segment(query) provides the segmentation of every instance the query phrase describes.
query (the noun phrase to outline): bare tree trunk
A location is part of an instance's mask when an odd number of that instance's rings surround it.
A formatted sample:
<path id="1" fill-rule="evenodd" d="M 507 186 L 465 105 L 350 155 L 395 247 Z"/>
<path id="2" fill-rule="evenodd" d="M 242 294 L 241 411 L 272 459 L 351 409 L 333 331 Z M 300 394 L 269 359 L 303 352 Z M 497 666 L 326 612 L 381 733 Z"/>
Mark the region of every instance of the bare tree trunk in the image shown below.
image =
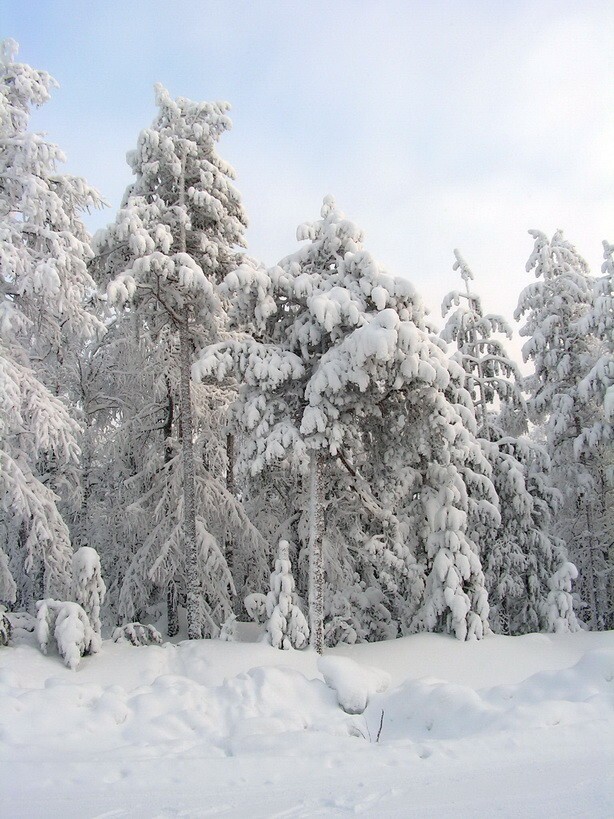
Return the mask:
<path id="1" fill-rule="evenodd" d="M 310 463 L 309 500 L 309 611 L 310 645 L 318 654 L 322 654 L 324 641 L 323 614 L 324 577 L 323 552 L 324 517 L 323 492 L 322 455 L 318 452 L 312 450 Z"/>
<path id="2" fill-rule="evenodd" d="M 173 456 L 172 436 L 174 417 L 174 402 L 171 390 L 169 378 L 166 378 L 167 400 L 167 412 L 163 428 L 164 463 L 168 464 Z M 169 637 L 175 636 L 179 630 L 178 607 L 178 591 L 174 577 L 170 577 L 167 587 L 167 633 Z"/>

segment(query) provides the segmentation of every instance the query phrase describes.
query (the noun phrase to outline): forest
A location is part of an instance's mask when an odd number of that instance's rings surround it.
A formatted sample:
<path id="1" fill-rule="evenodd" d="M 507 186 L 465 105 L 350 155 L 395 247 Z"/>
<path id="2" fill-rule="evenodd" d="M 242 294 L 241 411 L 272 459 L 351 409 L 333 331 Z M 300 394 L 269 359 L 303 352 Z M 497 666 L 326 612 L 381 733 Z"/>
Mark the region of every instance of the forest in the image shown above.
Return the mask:
<path id="1" fill-rule="evenodd" d="M 297 227 L 297 246 L 270 269 L 250 256 L 245 237 L 247 218 L 232 168 L 218 153 L 218 144 L 231 126 L 228 104 L 175 99 L 157 84 L 155 120 L 138 134 L 128 160 L 134 178 L 107 227 L 90 237 L 82 217 L 105 202 L 84 179 L 62 173 L 63 151 L 29 126 L 32 111 L 49 101 L 55 82 L 49 74 L 19 62 L 15 41 L 2 43 L 0 95 L 0 642 L 6 643 L 21 611 L 35 615 L 41 646 L 53 632 L 68 665 L 98 648 L 103 630 L 146 642 L 183 633 L 192 640 L 219 636 L 232 641 L 236 622 L 255 619 L 273 647 L 296 648 L 383 641 L 419 632 L 447 632 L 462 641 L 486 636 L 614 628 L 614 245 L 604 238 L 602 269 L 593 274 L 568 238 L 531 229 L 527 267 L 535 280 L 519 294 L 515 314 L 528 376 L 506 350 L 513 328 L 500 316 L 483 311 L 477 277 L 458 250 L 450 260 L 457 286 L 443 301 L 441 323 L 431 317 L 407 276 L 391 276 L 370 253 L 362 231 L 326 195 L 318 218 Z"/>

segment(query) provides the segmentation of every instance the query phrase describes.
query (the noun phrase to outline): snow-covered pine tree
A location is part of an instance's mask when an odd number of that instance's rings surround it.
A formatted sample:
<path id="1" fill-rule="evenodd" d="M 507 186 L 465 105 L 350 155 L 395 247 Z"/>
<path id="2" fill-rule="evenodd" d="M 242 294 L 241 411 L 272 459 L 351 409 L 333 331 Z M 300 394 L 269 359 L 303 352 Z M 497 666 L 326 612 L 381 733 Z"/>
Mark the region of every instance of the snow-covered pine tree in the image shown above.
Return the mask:
<path id="1" fill-rule="evenodd" d="M 325 613 L 330 614 L 330 599 L 320 602 L 332 583 L 349 595 L 353 588 L 379 591 L 389 613 L 396 606 L 403 608 L 399 620 L 407 628 L 452 631 L 458 638 L 479 637 L 487 630 L 488 606 L 477 549 L 466 534 L 468 508 L 478 504 L 484 516 L 497 515 L 488 465 L 474 436 L 475 424 L 468 409 L 449 401 L 446 390 L 455 379 L 460 384 L 462 373 L 429 334 L 422 305 L 408 281 L 388 276 L 362 246 L 362 232 L 339 212 L 331 197 L 325 198 L 320 221 L 299 227 L 298 238 L 307 244 L 267 271 L 248 261 L 227 276 L 223 288 L 232 300 L 232 320 L 252 334 L 249 339 L 222 342 L 206 349 L 193 369 L 195 376 L 224 379 L 233 373 L 242 384 L 233 413 L 242 436 L 241 461 L 252 478 L 251 492 L 260 476 L 280 466 L 303 478 L 301 490 L 295 491 L 298 535 L 310 556 L 309 597 L 311 642 L 321 652 Z M 392 497 L 399 501 L 400 515 L 388 503 Z"/>
<path id="2" fill-rule="evenodd" d="M 92 251 L 79 213 L 100 203 L 97 193 L 81 179 L 57 173 L 57 167 L 64 159 L 61 151 L 41 134 L 28 131 L 31 110 L 47 101 L 56 82 L 46 73 L 14 61 L 18 45 L 7 39 L 1 46 L 0 67 L 0 400 L 2 408 L 0 483 L 0 522 L 9 562 L 0 555 L 1 593 L 8 601 L 18 599 L 19 605 L 31 605 L 42 593 L 64 597 L 69 587 L 71 549 L 67 525 L 58 506 L 60 500 L 78 502 L 78 429 L 67 408 L 76 357 L 80 346 L 103 328 L 84 304 L 96 288 L 85 267 Z"/>
<path id="3" fill-rule="evenodd" d="M 267 615 L 266 632 L 269 643 L 275 648 L 286 649 L 294 648 L 301 649 L 309 644 L 309 628 L 305 617 L 299 606 L 291 566 L 288 541 L 280 540 L 278 546 L 278 553 L 273 571 L 270 577 L 270 590 L 267 596 L 266 605 Z"/>
<path id="4" fill-rule="evenodd" d="M 231 182 L 235 172 L 216 154 L 216 142 L 230 126 L 226 103 L 195 103 L 185 99 L 172 100 L 164 88 L 157 86 L 158 115 L 151 128 L 140 133 L 137 149 L 128 156 L 136 179 L 128 189 L 114 224 L 99 239 L 100 280 L 107 281 L 110 302 L 126 308 L 118 313 L 116 334 L 139 361 L 147 360 L 152 367 L 130 413 L 120 415 L 123 437 L 136 434 L 145 418 L 149 436 L 146 462 L 138 454 L 130 478 L 137 492 L 129 511 L 147 522 L 122 582 L 119 609 L 131 620 L 137 607 L 146 603 L 152 586 L 168 590 L 169 600 L 180 595 L 187 598 L 188 637 L 214 633 L 230 614 L 233 583 L 223 551 L 229 532 L 233 532 L 235 564 L 245 573 L 249 569 L 266 575 L 265 545 L 226 485 L 226 456 L 225 405 L 220 390 L 202 385 L 195 389 L 189 378 L 193 351 L 216 339 L 225 319 L 216 284 L 238 262 L 237 251 L 244 243 L 245 218 L 238 194 Z M 135 447 L 125 438 L 117 443 L 131 460 Z"/>
<path id="5" fill-rule="evenodd" d="M 551 578 L 567 559 L 560 540 L 551 536 L 549 530 L 553 512 L 558 506 L 558 494 L 548 490 L 545 482 L 549 468 L 549 458 L 541 446 L 525 437 L 507 434 L 506 424 L 510 422 L 520 432 L 526 429 L 526 408 L 520 386 L 521 378 L 516 365 L 508 356 L 503 342 L 493 334 L 497 333 L 512 338 L 511 329 L 503 317 L 483 313 L 480 298 L 469 288 L 474 276 L 459 251 L 455 250 L 454 270 L 459 270 L 465 285 L 465 293 L 454 291 L 447 295 L 442 305 L 442 315 L 448 317 L 440 336 L 446 341 L 457 345 L 454 357 L 466 372 L 466 384 L 477 410 L 479 433 L 484 452 L 492 468 L 492 478 L 499 500 L 501 522 L 496 528 L 477 525 L 471 534 L 479 544 L 489 597 L 491 626 L 495 632 L 515 634 L 552 629 L 548 603 Z"/>
<path id="6" fill-rule="evenodd" d="M 544 424 L 547 449 L 551 459 L 553 484 L 562 494 L 564 503 L 556 519 L 556 530 L 566 543 L 569 555 L 579 570 L 578 586 L 580 595 L 587 607 L 585 618 L 593 629 L 605 626 L 606 598 L 605 578 L 608 572 L 607 548 L 603 523 L 605 519 L 605 471 L 606 449 L 603 435 L 612 436 L 606 427 L 603 404 L 586 399 L 585 378 L 593 371 L 600 354 L 600 340 L 586 330 L 586 323 L 593 309 L 593 281 L 585 261 L 558 230 L 550 240 L 540 231 L 529 231 L 535 240 L 534 249 L 527 263 L 527 271 L 534 271 L 537 280 L 522 291 L 515 314 L 516 319 L 525 318 L 520 334 L 529 338 L 523 347 L 523 357 L 534 364 L 534 373 L 524 381 L 529 394 L 528 406 L 531 421 Z"/>

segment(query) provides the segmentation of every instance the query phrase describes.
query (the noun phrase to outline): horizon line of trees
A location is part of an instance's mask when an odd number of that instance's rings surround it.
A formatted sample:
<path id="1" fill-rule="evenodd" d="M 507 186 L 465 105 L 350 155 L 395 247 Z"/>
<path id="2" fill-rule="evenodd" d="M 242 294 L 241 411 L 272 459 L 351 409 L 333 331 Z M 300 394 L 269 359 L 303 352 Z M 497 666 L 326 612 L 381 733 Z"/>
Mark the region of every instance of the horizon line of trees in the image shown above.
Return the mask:
<path id="1" fill-rule="evenodd" d="M 247 612 L 243 601 L 269 593 L 276 645 L 323 645 L 385 639 L 422 630 L 450 632 L 460 639 L 480 638 L 492 630 L 500 634 L 614 628 L 614 246 L 604 240 L 604 264 L 597 278 L 560 230 L 551 239 L 536 230 L 528 266 L 536 280 L 521 292 L 515 315 L 533 373 L 524 379 L 504 346 L 512 331 L 501 316 L 484 313 L 470 268 L 457 250 L 453 266 L 464 284 L 444 299 L 440 334 L 408 279 L 388 275 L 364 247 L 362 231 L 326 196 L 319 219 L 298 227 L 299 248 L 268 269 L 245 253 L 246 216 L 231 168 L 217 153 L 217 142 L 231 126 L 227 103 L 195 103 L 156 86 L 157 116 L 127 157 L 134 176 L 113 222 L 91 239 L 80 217 L 101 204 L 100 196 L 83 179 L 59 173 L 62 151 L 28 128 L 31 110 L 47 101 L 55 82 L 47 73 L 15 61 L 18 46 L 9 39 L 0 48 L 0 599 L 8 608 L 32 610 L 41 598 L 67 599 L 73 550 L 86 546 L 99 552 L 107 588 L 104 617 L 113 624 L 165 618 L 168 636 L 176 635 L 184 611 L 189 638 L 215 636 Z"/>

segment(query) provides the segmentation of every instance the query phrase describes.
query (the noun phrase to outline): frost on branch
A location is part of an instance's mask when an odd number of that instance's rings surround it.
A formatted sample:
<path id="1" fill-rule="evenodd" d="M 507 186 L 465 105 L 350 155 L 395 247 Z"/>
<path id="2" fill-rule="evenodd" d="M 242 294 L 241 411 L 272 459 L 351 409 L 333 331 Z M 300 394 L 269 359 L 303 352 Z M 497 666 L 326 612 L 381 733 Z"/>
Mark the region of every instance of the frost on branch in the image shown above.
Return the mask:
<path id="1" fill-rule="evenodd" d="M 37 613 L 36 636 L 43 654 L 47 654 L 50 640 L 55 640 L 58 652 L 67 666 L 74 670 L 78 667 L 81 657 L 87 654 L 97 653 L 101 646 L 101 641 L 99 636 L 92 627 L 87 614 L 81 606 L 76 603 L 49 599 L 37 602 Z"/>
<path id="2" fill-rule="evenodd" d="M 283 649 L 301 649 L 307 646 L 309 639 L 309 628 L 306 619 L 298 605 L 294 579 L 292 575 L 289 554 L 289 543 L 284 540 L 280 540 L 278 550 L 278 556 L 275 563 L 275 568 L 270 578 L 270 591 L 267 596 L 266 605 L 268 618 L 266 626 L 266 632 L 268 641 L 273 647 Z"/>

